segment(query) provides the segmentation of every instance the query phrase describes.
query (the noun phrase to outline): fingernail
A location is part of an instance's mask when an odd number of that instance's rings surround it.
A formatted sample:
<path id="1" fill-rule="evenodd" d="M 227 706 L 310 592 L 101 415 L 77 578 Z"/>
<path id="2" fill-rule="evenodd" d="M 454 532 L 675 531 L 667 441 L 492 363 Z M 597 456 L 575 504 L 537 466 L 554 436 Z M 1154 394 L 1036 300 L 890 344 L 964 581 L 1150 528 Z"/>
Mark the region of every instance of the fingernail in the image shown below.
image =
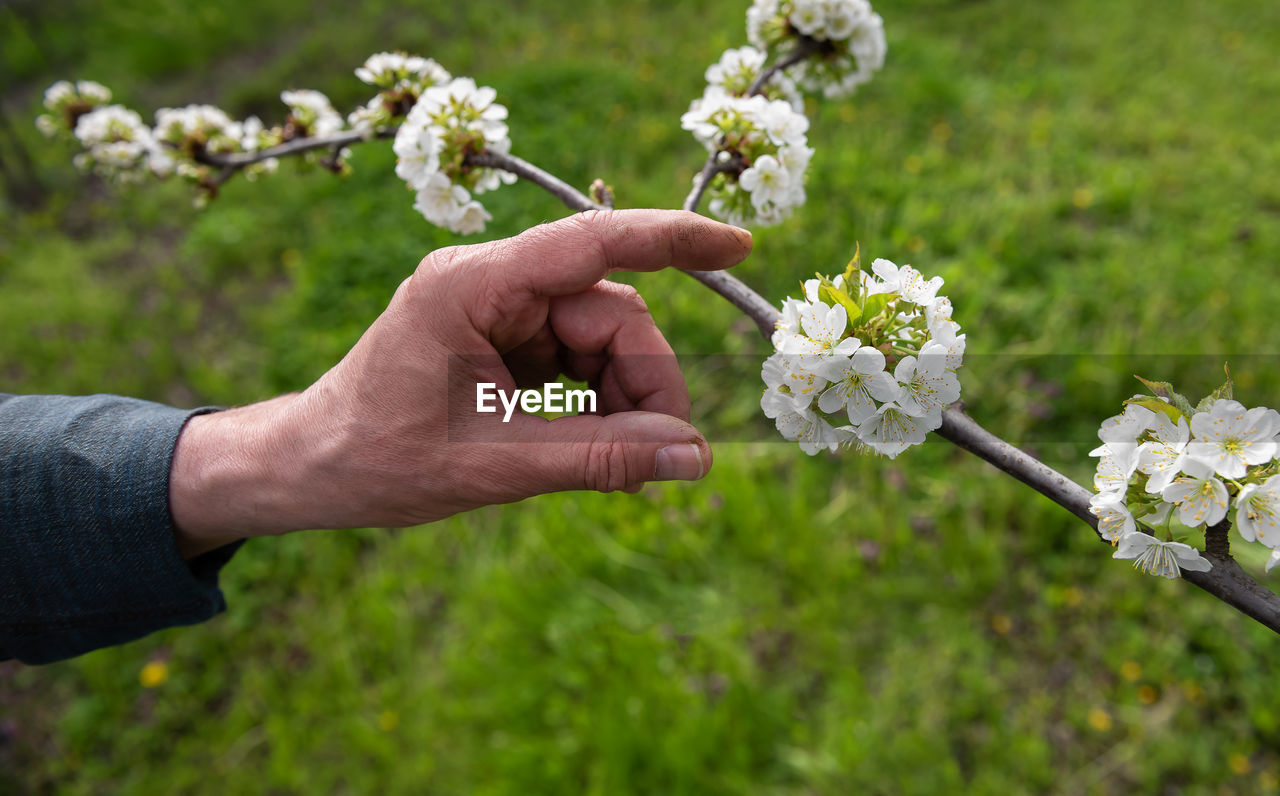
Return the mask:
<path id="1" fill-rule="evenodd" d="M 705 474 L 702 455 L 699 447 L 695 444 L 686 444 L 669 445 L 659 450 L 656 457 L 654 480 L 698 480 Z"/>

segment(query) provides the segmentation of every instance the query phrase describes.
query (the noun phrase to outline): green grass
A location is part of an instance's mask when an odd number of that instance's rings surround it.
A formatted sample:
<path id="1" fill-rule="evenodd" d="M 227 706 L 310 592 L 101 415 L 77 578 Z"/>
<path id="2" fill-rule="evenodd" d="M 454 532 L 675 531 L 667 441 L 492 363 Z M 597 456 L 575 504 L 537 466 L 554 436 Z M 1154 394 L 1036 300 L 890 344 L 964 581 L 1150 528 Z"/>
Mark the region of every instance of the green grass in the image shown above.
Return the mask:
<path id="1" fill-rule="evenodd" d="M 688 366 L 696 418 L 716 444 L 716 468 L 702 484 L 649 486 L 639 496 L 555 495 L 470 514 L 415 530 L 311 533 L 249 543 L 223 573 L 231 611 L 218 619 L 43 668 L 0 665 L 0 791 L 90 793 L 404 792 L 461 793 L 1247 792 L 1276 790 L 1280 767 L 1280 699 L 1274 687 L 1275 636 L 1191 587 L 1134 574 L 1065 511 L 941 441 L 891 461 L 806 456 L 772 438 L 754 406 L 762 345 L 732 308 L 677 273 L 631 276 Z M 775 301 L 815 270 L 837 271 L 855 248 L 941 274 L 971 343 L 962 378 L 969 410 L 989 427 L 1084 480 L 1092 430 L 1137 387 L 1130 373 L 1175 379 L 1191 394 L 1209 390 L 1230 358 L 1245 403 L 1274 404 L 1280 385 L 1273 307 L 1280 305 L 1280 104 L 1280 6 L 1251 2 L 881 0 L 891 52 L 884 72 L 850 101 L 812 105 L 810 202 L 787 224 L 757 233 L 755 255 L 736 272 Z M 196 100 L 274 118 L 280 87 L 318 87 L 347 108 L 364 97 L 350 70 L 376 49 L 409 48 L 496 88 L 511 111 L 514 151 L 583 187 L 597 175 L 616 187 L 620 206 L 678 205 L 701 156 L 677 120 L 721 49 L 742 43 L 743 2 L 427 3 L 298 4 L 260 0 L 197 5 L 141 0 L 125 4 L 61 3 L 36 26 L 0 10 L 5 112 L 21 133 L 50 195 L 39 212 L 0 206 L 0 389 L 23 392 L 118 392 L 186 405 L 243 403 L 307 385 L 346 351 L 425 252 L 458 240 L 416 218 L 385 144 L 361 148 L 346 181 L 320 173 L 232 183 L 208 211 L 193 211 L 183 185 L 121 192 L 75 175 L 67 151 L 39 140 L 31 126 L 42 87 L 60 77 L 100 78 L 141 111 Z M 496 220 L 481 239 L 502 237 L 566 211 L 530 186 L 513 185 L 485 200 Z M 139 673 L 150 660 L 167 663 L 168 681 L 143 688 Z M 746 355 L 720 369 L 693 354 Z"/>

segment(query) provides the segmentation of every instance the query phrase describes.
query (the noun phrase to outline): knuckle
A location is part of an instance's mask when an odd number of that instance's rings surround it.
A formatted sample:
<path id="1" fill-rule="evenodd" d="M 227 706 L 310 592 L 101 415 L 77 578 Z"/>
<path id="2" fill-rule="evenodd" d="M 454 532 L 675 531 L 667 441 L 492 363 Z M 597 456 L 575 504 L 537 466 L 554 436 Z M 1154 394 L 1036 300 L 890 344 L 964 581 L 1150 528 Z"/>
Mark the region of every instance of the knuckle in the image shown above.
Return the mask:
<path id="1" fill-rule="evenodd" d="M 587 488 L 601 492 L 610 492 L 626 488 L 634 479 L 628 471 L 629 465 L 625 443 L 611 437 L 599 437 L 591 443 L 586 463 L 587 470 L 584 481 Z"/>
<path id="2" fill-rule="evenodd" d="M 413 280 L 428 283 L 440 278 L 452 279 L 463 266 L 464 260 L 468 259 L 467 250 L 471 247 L 455 245 L 437 249 L 424 256 L 415 270 L 414 276 L 421 278 Z"/>
<path id="3" fill-rule="evenodd" d="M 648 305 L 642 296 L 636 288 L 628 284 L 613 282 L 603 282 L 602 285 L 607 285 L 607 290 L 620 301 L 627 311 L 643 314 L 648 314 Z"/>

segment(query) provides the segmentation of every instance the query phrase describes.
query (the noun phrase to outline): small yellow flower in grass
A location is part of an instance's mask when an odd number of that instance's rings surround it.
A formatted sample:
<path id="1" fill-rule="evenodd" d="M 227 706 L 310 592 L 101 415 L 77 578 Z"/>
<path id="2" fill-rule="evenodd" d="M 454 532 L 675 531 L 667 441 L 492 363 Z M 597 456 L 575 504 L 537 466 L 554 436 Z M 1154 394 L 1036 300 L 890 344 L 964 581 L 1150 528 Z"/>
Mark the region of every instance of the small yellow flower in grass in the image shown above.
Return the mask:
<path id="1" fill-rule="evenodd" d="M 924 164 L 923 159 L 917 155 L 912 155 L 907 157 L 904 163 L 904 167 L 907 172 L 911 174 L 918 174 L 922 171 Z"/>
<path id="2" fill-rule="evenodd" d="M 932 127 L 931 134 L 932 138 L 939 143 L 944 143 L 952 137 L 953 130 L 949 124 L 945 122 L 939 122 Z"/>
<path id="3" fill-rule="evenodd" d="M 1079 209 L 1087 209 L 1093 202 L 1093 195 L 1091 189 L 1082 187 L 1077 189 L 1073 192 L 1072 201 L 1073 205 Z"/>
<path id="4" fill-rule="evenodd" d="M 1110 730 L 1112 726 L 1112 719 L 1108 712 L 1100 708 L 1095 707 L 1090 710 L 1088 716 L 1088 724 L 1095 730 L 1099 732 L 1106 732 Z"/>
<path id="5" fill-rule="evenodd" d="M 1228 766 L 1235 775 L 1244 776 L 1250 773 L 1252 769 L 1251 763 L 1248 757 L 1239 753 L 1234 753 L 1228 757 Z"/>
<path id="6" fill-rule="evenodd" d="M 1084 598 L 1083 592 L 1079 587 L 1071 586 L 1065 590 L 1063 597 L 1065 604 L 1070 607 L 1075 607 L 1081 604 Z"/>
<path id="7" fill-rule="evenodd" d="M 1139 687 L 1137 694 L 1139 701 L 1145 705 L 1153 705 L 1158 699 L 1158 693 L 1154 687 L 1145 684 Z"/>
<path id="8" fill-rule="evenodd" d="M 378 718 L 378 727 L 385 732 L 389 732 L 395 729 L 399 723 L 399 717 L 397 712 L 388 710 L 381 713 Z"/>
<path id="9" fill-rule="evenodd" d="M 1001 614 L 996 614 L 991 618 L 990 623 L 993 630 L 999 635 L 1006 635 L 1010 633 L 1012 629 L 1012 621 L 1007 615 Z"/>
<path id="10" fill-rule="evenodd" d="M 1142 671 L 1140 664 L 1135 661 L 1125 661 L 1120 668 L 1120 673 L 1123 678 L 1131 682 L 1135 681 L 1141 677 Z"/>
<path id="11" fill-rule="evenodd" d="M 167 664 L 162 661 L 148 661 L 141 670 L 139 676 L 139 680 L 142 686 L 148 688 L 155 688 L 166 682 L 169 676 L 169 670 Z"/>
<path id="12" fill-rule="evenodd" d="M 1280 789 L 1280 780 L 1274 772 L 1270 771 L 1264 771 L 1259 773 L 1258 778 L 1258 784 L 1261 791 L 1268 792 L 1274 792 Z"/>

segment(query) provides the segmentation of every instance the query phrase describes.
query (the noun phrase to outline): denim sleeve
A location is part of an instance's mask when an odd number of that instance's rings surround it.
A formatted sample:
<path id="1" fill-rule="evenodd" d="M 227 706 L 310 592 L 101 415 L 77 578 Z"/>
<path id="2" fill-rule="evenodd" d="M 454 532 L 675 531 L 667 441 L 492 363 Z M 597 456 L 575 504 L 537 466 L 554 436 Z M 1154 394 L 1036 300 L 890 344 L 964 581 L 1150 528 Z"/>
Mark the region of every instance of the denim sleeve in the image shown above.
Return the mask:
<path id="1" fill-rule="evenodd" d="M 170 462 L 179 433 L 188 418 L 214 409 L 182 410 L 149 402 L 115 396 L 15 396 L 0 393 L 0 660 L 15 658 L 26 663 L 48 663 L 140 637 L 161 628 L 203 622 L 226 608 L 217 580 L 218 572 L 241 544 L 227 545 L 186 562 L 177 551 L 168 500 Z"/>

